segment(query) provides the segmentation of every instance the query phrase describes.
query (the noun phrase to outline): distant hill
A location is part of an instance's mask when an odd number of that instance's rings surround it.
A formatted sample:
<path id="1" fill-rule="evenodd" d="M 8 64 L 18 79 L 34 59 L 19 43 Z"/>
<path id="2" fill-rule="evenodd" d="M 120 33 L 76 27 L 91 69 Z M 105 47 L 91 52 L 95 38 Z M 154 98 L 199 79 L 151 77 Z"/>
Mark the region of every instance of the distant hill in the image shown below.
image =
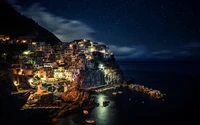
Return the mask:
<path id="1" fill-rule="evenodd" d="M 9 4 L 2 0 L 0 0 L 0 35 L 7 35 L 11 37 L 12 38 L 16 38 L 20 36 L 34 35 L 36 41 L 45 41 L 50 44 L 53 45 L 59 42 L 61 42 L 55 35 L 39 25 L 38 24 L 38 23 L 31 19 L 23 15 L 22 15 L 18 12 Z"/>

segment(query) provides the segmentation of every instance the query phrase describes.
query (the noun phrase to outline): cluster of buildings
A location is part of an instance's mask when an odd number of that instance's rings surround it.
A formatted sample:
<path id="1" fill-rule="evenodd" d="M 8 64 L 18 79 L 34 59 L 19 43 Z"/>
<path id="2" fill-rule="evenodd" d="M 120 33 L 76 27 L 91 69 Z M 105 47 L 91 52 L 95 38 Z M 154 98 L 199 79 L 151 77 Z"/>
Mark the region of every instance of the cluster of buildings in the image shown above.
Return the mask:
<path id="1" fill-rule="evenodd" d="M 14 39 L 9 36 L 5 35 L 0 35 L 0 44 L 24 44 L 34 41 L 35 37 L 34 35 L 21 36 L 17 38 Z"/>
<path id="2" fill-rule="evenodd" d="M 83 39 L 79 40 L 75 40 L 69 43 L 65 42 L 61 42 L 54 45 L 53 46 L 44 42 L 35 42 L 29 37 L 19 37 L 19 39 L 15 39 L 13 43 L 8 40 L 0 42 L 7 42 L 10 44 L 27 44 L 27 49 L 21 53 L 12 55 L 13 60 L 16 60 L 11 63 L 11 72 L 18 77 L 13 77 L 13 81 L 16 86 L 21 82 L 28 82 L 31 86 L 35 86 L 35 84 L 39 83 L 56 82 L 64 80 L 66 82 L 71 83 L 79 76 L 80 72 L 85 71 L 89 69 L 101 69 L 107 72 L 109 65 L 108 60 L 114 58 L 112 53 L 110 51 L 108 46 L 98 44 L 98 43 Z M 19 80 L 19 76 L 23 76 L 20 78 Z"/>
<path id="3" fill-rule="evenodd" d="M 6 41 L 9 41 L 10 39 L 10 37 L 9 36 L 1 35 L 0 36 L 0 42 L 2 43 Z"/>
<path id="4" fill-rule="evenodd" d="M 93 74 L 94 77 L 93 71 L 101 71 L 103 74 L 101 84 L 118 83 L 120 74 L 118 74 L 119 69 L 120 68 L 116 67 L 113 53 L 111 53 L 108 46 L 96 43 L 89 40 L 82 39 L 69 42 L 60 42 L 54 45 L 51 45 L 45 42 L 36 42 L 33 37 L 29 36 L 20 37 L 16 39 L 12 39 L 8 36 L 1 36 L 0 40 L 0 44 L 6 45 L 19 46 L 23 45 L 23 51 L 18 51 L 9 55 L 13 59 L 9 60 L 10 66 L 9 70 L 11 73 L 12 80 L 18 91 L 22 90 L 26 90 L 32 88 L 36 88 L 36 92 L 31 94 L 27 102 L 29 105 L 33 105 L 38 104 L 47 105 L 53 101 L 55 97 L 57 98 L 62 96 L 65 92 L 68 92 L 78 85 L 76 84 L 82 85 L 85 78 L 91 76 L 85 76 L 88 71 Z M 6 60 L 9 53 L 1 53 L 1 57 L 2 57 Z M 86 81 L 85 84 L 92 81 Z M 92 82 L 100 82 L 100 81 L 93 81 Z M 13 50 L 8 50 L 9 52 Z M 95 85 L 95 83 L 92 84 Z"/>

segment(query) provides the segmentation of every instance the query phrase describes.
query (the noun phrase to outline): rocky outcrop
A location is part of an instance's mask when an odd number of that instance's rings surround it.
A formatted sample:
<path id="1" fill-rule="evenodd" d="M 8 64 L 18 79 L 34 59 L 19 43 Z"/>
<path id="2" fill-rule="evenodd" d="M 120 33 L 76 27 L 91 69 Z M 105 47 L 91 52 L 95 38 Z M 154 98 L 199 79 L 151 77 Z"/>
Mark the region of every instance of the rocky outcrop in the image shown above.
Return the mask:
<path id="1" fill-rule="evenodd" d="M 87 93 L 85 93 L 81 91 L 76 88 L 74 88 L 70 90 L 65 93 L 63 93 L 62 97 L 63 101 L 68 102 L 81 102 L 81 100 L 84 100 L 88 98 L 89 96 L 89 94 Z"/>
<path id="2" fill-rule="evenodd" d="M 107 69 L 104 73 L 104 77 L 106 85 L 107 84 L 113 84 L 122 83 L 123 81 L 123 74 L 120 69 Z"/>
<path id="3" fill-rule="evenodd" d="M 85 88 L 97 86 L 106 84 L 105 83 L 104 80 L 104 72 L 101 70 L 88 70 L 85 75 L 84 79 L 82 83 L 82 87 Z"/>
<path id="4" fill-rule="evenodd" d="M 124 79 L 123 84 L 125 85 L 134 84 L 135 83 L 133 78 L 126 78 L 128 79 Z"/>
<path id="5" fill-rule="evenodd" d="M 116 63 L 115 61 L 113 62 L 109 62 L 109 63 L 109 65 L 104 67 L 103 69 L 95 68 L 97 69 L 88 69 L 85 73 L 84 71 L 80 74 L 79 78 L 78 83 L 80 83 L 80 87 L 83 88 L 94 87 L 107 84 L 122 84 L 124 80 L 124 78 L 123 73 L 119 67 Z M 105 63 L 104 64 L 108 63 L 108 62 L 105 61 L 101 63 Z M 94 61 L 96 61 L 95 59 Z"/>

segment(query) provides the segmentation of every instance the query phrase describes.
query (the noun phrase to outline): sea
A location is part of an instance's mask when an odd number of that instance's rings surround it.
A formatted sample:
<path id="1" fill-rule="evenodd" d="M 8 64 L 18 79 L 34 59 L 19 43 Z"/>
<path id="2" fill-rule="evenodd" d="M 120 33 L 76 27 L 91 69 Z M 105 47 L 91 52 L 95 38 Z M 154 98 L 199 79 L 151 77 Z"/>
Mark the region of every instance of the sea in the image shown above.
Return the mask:
<path id="1" fill-rule="evenodd" d="M 124 88 L 122 91 L 122 94 L 116 95 L 112 95 L 112 91 L 108 91 L 103 93 L 95 94 L 96 100 L 100 105 L 92 110 L 86 115 L 81 111 L 75 112 L 57 119 L 45 121 L 45 120 L 35 120 L 36 124 L 49 125 L 87 125 L 85 119 L 94 119 L 96 125 L 147 125 L 152 124 L 156 125 L 171 124 L 183 124 L 185 123 L 192 124 L 198 121 L 199 112 L 199 95 L 198 97 L 200 82 L 200 62 L 163 62 L 153 61 L 149 62 L 145 61 L 117 61 L 124 74 L 125 78 L 130 78 L 130 77 L 134 79 L 134 83 L 146 86 L 146 87 L 155 89 L 159 90 L 167 96 L 165 100 L 161 100 L 155 99 L 141 93 L 129 90 Z M 105 107 L 101 104 L 107 100 L 111 101 L 109 105 Z"/>

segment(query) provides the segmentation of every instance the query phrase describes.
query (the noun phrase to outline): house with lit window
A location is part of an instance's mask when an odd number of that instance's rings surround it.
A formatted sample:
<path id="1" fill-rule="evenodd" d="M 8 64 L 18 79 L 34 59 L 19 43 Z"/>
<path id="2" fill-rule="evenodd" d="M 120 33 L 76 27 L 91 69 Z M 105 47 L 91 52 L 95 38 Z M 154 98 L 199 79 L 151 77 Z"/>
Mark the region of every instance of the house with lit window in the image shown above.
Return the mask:
<path id="1" fill-rule="evenodd" d="M 37 42 L 32 42 L 28 43 L 28 50 L 36 52 L 35 51 L 37 50 L 38 46 Z"/>
<path id="2" fill-rule="evenodd" d="M 54 78 L 54 70 L 50 67 L 44 67 L 44 69 L 46 72 L 46 78 Z"/>
<path id="3" fill-rule="evenodd" d="M 54 78 L 59 79 L 65 79 L 66 76 L 65 75 L 64 71 L 62 71 L 58 69 L 54 69 Z"/>
<path id="4" fill-rule="evenodd" d="M 65 71 L 65 77 L 66 75 L 65 79 L 71 82 L 73 81 L 73 75 L 72 71 L 66 70 Z"/>

